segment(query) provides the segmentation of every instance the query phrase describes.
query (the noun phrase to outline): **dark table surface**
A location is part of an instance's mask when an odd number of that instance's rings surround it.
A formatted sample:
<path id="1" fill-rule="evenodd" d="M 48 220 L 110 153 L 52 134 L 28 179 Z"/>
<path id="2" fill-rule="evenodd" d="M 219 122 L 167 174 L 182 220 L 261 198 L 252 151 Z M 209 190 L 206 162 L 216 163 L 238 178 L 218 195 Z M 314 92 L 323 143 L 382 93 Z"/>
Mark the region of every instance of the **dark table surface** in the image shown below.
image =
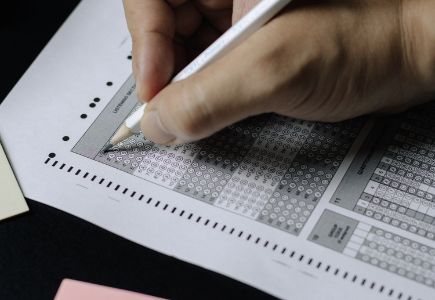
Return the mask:
<path id="1" fill-rule="evenodd" d="M 53 299 L 62 278 L 69 278 L 106 285 L 173 299 L 267 299 L 271 297 L 253 288 L 212 272 L 172 258 L 133 243 L 66 213 L 31 200 L 27 199 L 31 212 L 0 222 L 0 299 Z M 79 1 L 75 0 L 63 0 L 61 1 L 8 1 L 16 4 L 0 4 L 1 71 L 0 90 L 0 103 L 11 89 Z"/>

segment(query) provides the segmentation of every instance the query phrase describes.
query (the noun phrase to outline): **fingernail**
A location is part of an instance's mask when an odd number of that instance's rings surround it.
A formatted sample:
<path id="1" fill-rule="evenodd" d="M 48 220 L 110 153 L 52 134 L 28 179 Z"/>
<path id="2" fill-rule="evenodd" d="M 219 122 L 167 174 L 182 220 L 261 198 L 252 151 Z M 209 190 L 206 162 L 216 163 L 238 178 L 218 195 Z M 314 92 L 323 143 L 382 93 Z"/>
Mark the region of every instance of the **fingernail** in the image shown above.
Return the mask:
<path id="1" fill-rule="evenodd" d="M 159 115 L 156 111 L 151 111 L 144 114 L 141 126 L 145 137 L 156 143 L 161 144 L 169 144 L 177 138 L 172 134 L 167 131 L 162 124 Z"/>
<path id="2" fill-rule="evenodd" d="M 148 102 L 145 95 L 147 94 L 146 89 L 146 87 L 142 86 L 144 85 L 139 82 L 141 81 L 136 81 L 136 89 L 137 97 L 140 102 L 144 103 Z"/>

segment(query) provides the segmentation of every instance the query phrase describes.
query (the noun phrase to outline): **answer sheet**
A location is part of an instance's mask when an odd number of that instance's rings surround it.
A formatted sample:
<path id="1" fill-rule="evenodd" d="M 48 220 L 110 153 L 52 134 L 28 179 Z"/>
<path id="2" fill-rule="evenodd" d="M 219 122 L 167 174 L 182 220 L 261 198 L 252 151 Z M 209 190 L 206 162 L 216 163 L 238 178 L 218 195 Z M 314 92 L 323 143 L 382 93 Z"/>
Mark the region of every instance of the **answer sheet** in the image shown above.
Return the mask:
<path id="1" fill-rule="evenodd" d="M 223 274 L 267 292 L 279 298 L 296 299 L 435 299 L 435 122 L 435 104 L 428 104 L 397 116 L 372 122 L 362 118 L 335 124 L 307 122 L 274 115 L 264 115 L 244 120 L 203 141 L 174 147 L 163 147 L 146 140 L 138 134 L 107 153 L 101 152 L 116 130 L 138 105 L 131 70 L 131 44 L 120 1 L 84 0 L 57 33 L 0 107 L 0 135 L 26 196 L 77 216 L 144 246 Z"/>

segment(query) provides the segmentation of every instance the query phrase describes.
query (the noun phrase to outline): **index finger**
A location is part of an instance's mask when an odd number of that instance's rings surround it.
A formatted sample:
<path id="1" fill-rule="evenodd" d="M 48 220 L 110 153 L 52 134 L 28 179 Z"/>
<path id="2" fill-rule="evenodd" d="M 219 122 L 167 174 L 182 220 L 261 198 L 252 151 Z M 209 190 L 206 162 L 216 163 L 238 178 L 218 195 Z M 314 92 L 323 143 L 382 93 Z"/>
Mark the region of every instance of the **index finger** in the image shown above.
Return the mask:
<path id="1" fill-rule="evenodd" d="M 174 70 L 174 57 L 173 38 L 175 34 L 175 19 L 173 10 L 165 1 L 159 0 L 123 0 L 127 24 L 132 38 L 133 46 L 132 50 L 133 60 L 133 71 L 136 79 L 138 98 L 143 101 L 147 101 L 153 97 L 167 84 L 171 77 Z"/>

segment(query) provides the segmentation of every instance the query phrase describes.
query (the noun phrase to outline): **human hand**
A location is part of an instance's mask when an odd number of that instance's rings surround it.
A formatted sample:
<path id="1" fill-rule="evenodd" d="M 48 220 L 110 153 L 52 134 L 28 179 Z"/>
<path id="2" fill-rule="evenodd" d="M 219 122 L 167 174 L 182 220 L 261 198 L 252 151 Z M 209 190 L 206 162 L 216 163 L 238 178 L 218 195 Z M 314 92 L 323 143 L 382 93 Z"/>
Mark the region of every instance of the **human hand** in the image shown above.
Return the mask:
<path id="1" fill-rule="evenodd" d="M 384 0 L 300 1 L 290 6 L 241 45 L 220 60 L 185 80 L 165 86 L 173 74 L 207 46 L 234 22 L 259 1 L 223 0 L 219 1 L 201 0 L 194 1 L 180 0 L 124 0 L 127 19 L 133 39 L 133 67 L 137 82 L 139 99 L 143 100 L 152 99 L 146 109 L 141 127 L 145 137 L 161 144 L 177 144 L 204 138 L 229 125 L 246 117 L 268 112 L 273 112 L 301 119 L 323 121 L 338 121 L 373 112 L 393 112 L 429 100 L 435 89 L 435 31 L 432 24 L 435 13 L 435 4 L 429 0 Z"/>

